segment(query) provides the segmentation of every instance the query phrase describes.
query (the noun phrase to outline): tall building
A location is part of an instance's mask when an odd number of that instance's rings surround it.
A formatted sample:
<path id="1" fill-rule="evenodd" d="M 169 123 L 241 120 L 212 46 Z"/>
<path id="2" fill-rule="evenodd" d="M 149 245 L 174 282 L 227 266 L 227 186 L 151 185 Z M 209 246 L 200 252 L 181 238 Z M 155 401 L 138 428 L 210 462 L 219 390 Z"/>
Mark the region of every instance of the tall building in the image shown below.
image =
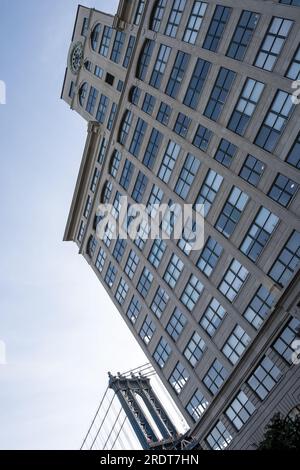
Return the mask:
<path id="1" fill-rule="evenodd" d="M 300 145 L 300 109 L 297 98 L 297 81 L 300 77 L 300 0 L 246 0 L 239 2 L 232 0 L 181 0 L 137 1 L 121 0 L 115 17 L 79 5 L 74 29 L 61 98 L 88 122 L 88 135 L 63 240 L 73 241 L 92 268 L 188 422 L 202 448 L 252 448 L 262 438 L 264 427 L 278 410 L 285 415 L 300 403 L 299 366 L 294 350 L 299 351 L 297 340 L 300 318 L 299 262 L 300 258 L 300 195 L 299 191 Z M 154 240 L 141 236 L 136 240 L 112 239 L 113 227 L 109 223 L 103 240 L 97 239 L 95 230 L 99 219 L 95 213 L 99 202 L 110 202 L 117 221 L 121 194 L 128 196 L 130 203 L 144 203 L 153 217 L 153 203 L 175 203 L 204 204 L 205 220 L 205 241 L 203 249 L 197 250 L 186 240 Z M 170 234 L 174 229 L 172 222 L 163 221 L 163 229 Z"/>

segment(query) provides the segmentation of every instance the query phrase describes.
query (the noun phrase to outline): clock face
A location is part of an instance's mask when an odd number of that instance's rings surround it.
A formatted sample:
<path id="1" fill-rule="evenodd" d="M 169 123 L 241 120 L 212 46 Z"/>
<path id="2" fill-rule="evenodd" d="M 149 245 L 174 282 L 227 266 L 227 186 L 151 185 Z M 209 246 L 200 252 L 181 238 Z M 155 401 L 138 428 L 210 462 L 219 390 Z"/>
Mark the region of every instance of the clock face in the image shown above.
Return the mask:
<path id="1" fill-rule="evenodd" d="M 83 48 L 81 43 L 77 43 L 73 48 L 70 57 L 70 65 L 73 72 L 73 73 L 77 74 L 79 71 L 81 67 L 83 59 Z"/>

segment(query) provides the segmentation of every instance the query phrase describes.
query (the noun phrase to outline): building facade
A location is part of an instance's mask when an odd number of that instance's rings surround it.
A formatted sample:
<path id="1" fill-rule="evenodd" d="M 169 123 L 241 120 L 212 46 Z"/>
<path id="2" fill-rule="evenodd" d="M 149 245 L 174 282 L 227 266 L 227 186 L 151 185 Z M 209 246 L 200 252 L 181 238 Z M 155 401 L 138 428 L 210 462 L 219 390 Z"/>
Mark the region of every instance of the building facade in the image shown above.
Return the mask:
<path id="1" fill-rule="evenodd" d="M 300 75 L 300 0 L 264 1 L 207 0 L 137 1 L 121 0 L 115 17 L 79 5 L 73 34 L 61 98 L 88 122 L 88 135 L 63 240 L 74 241 L 104 287 L 191 427 L 192 434 L 204 449 L 231 449 L 252 448 L 262 437 L 264 427 L 277 410 L 285 414 L 300 403 L 299 368 L 295 354 L 300 318 L 299 264 L 300 258 L 300 132 L 300 107 L 297 100 Z M 113 227 L 109 223 L 102 241 L 96 237 L 97 218 L 96 210 L 100 202 L 111 203 L 114 218 L 118 220 L 121 195 L 127 195 L 130 204 L 144 203 L 153 218 L 153 205 L 158 203 L 204 205 L 204 247 L 196 251 L 188 240 L 154 240 L 141 236 L 135 240 L 112 239 Z M 175 224 L 162 221 L 163 230 L 171 235 Z M 147 225 L 142 228 L 147 236 Z"/>

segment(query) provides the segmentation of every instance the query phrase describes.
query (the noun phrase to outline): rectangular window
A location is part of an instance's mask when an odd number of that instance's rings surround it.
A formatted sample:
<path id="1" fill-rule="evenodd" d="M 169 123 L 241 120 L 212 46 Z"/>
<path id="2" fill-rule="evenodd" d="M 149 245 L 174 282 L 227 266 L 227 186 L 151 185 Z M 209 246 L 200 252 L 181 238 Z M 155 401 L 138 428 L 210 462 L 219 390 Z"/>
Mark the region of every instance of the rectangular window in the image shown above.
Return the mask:
<path id="1" fill-rule="evenodd" d="M 120 180 L 120 185 L 127 191 L 130 184 L 134 169 L 134 165 L 127 159 L 126 160 L 123 169 L 122 174 Z"/>
<path id="2" fill-rule="evenodd" d="M 270 312 L 273 304 L 274 304 L 275 299 L 271 293 L 262 285 L 261 285 L 256 292 L 245 311 L 243 315 L 252 326 L 257 330 L 259 329 Z"/>
<path id="3" fill-rule="evenodd" d="M 295 351 L 292 347 L 293 341 L 298 337 L 300 325 L 300 321 L 296 318 L 292 317 L 288 324 L 286 326 L 281 332 L 279 336 L 276 340 L 272 346 L 274 350 L 290 364 L 292 364 L 292 355 Z"/>
<path id="4" fill-rule="evenodd" d="M 120 165 L 120 164 L 122 157 L 121 153 L 117 150 L 114 150 L 113 155 L 113 156 L 110 162 L 109 173 L 113 178 L 116 178 Z"/>
<path id="5" fill-rule="evenodd" d="M 255 61 L 254 65 L 258 67 L 268 71 L 272 71 L 279 55 L 284 45 L 286 39 L 293 24 L 293 21 L 285 19 L 278 17 L 273 17 L 259 51 Z"/>
<path id="6" fill-rule="evenodd" d="M 162 288 L 160 286 L 157 290 L 154 298 L 151 305 L 151 309 L 155 315 L 160 319 L 166 307 L 169 300 L 169 296 L 165 290 Z"/>
<path id="7" fill-rule="evenodd" d="M 140 170 L 137 177 L 134 188 L 132 192 L 132 197 L 137 203 L 141 203 L 144 194 L 147 187 L 148 181 L 148 179 Z"/>
<path id="8" fill-rule="evenodd" d="M 164 194 L 164 193 L 157 185 L 153 185 L 149 199 L 147 205 L 147 209 L 146 207 L 147 212 L 151 218 L 155 218 L 155 217 L 157 213 L 157 207 L 161 202 L 163 198 Z"/>
<path id="9" fill-rule="evenodd" d="M 193 8 L 189 17 L 188 21 L 183 38 L 183 41 L 191 44 L 195 44 L 197 39 L 198 33 L 201 27 L 203 18 L 207 7 L 207 3 L 200 1 L 195 0 Z"/>
<path id="10" fill-rule="evenodd" d="M 125 239 L 122 239 L 118 238 L 115 244 L 115 246 L 113 252 L 113 256 L 116 260 L 119 264 L 120 263 L 123 257 L 126 247 L 127 243 Z"/>
<path id="11" fill-rule="evenodd" d="M 181 51 L 178 51 L 170 76 L 166 89 L 165 93 L 175 99 L 179 92 L 185 73 L 187 69 L 190 58 L 190 54 L 185 53 Z"/>
<path id="12" fill-rule="evenodd" d="M 213 134 L 212 131 L 203 126 L 199 124 L 195 135 L 193 141 L 193 145 L 205 152 L 208 148 L 209 143 Z"/>
<path id="13" fill-rule="evenodd" d="M 129 38 L 127 47 L 124 58 L 123 63 L 123 67 L 126 68 L 128 67 L 132 54 L 134 48 L 136 37 L 131 35 Z"/>
<path id="14" fill-rule="evenodd" d="M 105 120 L 106 115 L 108 106 L 109 105 L 109 101 L 108 97 L 102 94 L 101 94 L 99 103 L 96 116 L 96 119 L 98 122 L 103 124 Z"/>
<path id="15" fill-rule="evenodd" d="M 227 340 L 222 350 L 223 353 L 234 366 L 238 361 L 242 355 L 249 344 L 251 339 L 247 333 L 243 330 L 244 329 L 237 324 L 235 328 Z"/>
<path id="16" fill-rule="evenodd" d="M 142 145 L 143 141 L 147 128 L 147 124 L 143 119 L 139 118 L 137 122 L 136 127 L 134 132 L 129 150 L 129 152 L 135 156 L 136 157 L 138 157 L 140 149 Z"/>
<path id="17" fill-rule="evenodd" d="M 299 133 L 294 144 L 289 153 L 287 157 L 286 162 L 295 167 L 296 168 L 300 169 L 300 133 Z"/>
<path id="18" fill-rule="evenodd" d="M 244 86 L 238 101 L 233 112 L 228 125 L 228 128 L 239 135 L 243 136 L 252 117 L 254 113 L 263 91 L 265 86 L 264 83 L 248 78 Z"/>
<path id="19" fill-rule="evenodd" d="M 193 109 L 197 108 L 199 101 L 208 73 L 210 69 L 211 63 L 202 59 L 198 58 L 191 78 L 185 95 L 183 103 L 187 106 Z"/>
<path id="20" fill-rule="evenodd" d="M 271 278 L 281 286 L 286 287 L 290 280 L 299 267 L 300 257 L 300 232 L 294 231 L 292 235 L 279 255 L 277 259 L 268 273 Z"/>
<path id="21" fill-rule="evenodd" d="M 203 380 L 203 382 L 210 392 L 214 395 L 216 395 L 226 379 L 227 379 L 228 375 L 227 371 L 220 362 L 216 359 L 208 371 Z"/>
<path id="22" fill-rule="evenodd" d="M 207 333 L 211 337 L 213 337 L 216 331 L 220 325 L 226 313 L 225 309 L 222 306 L 214 297 L 206 309 L 200 321 L 201 326 Z"/>
<path id="23" fill-rule="evenodd" d="M 174 0 L 173 3 L 164 34 L 171 37 L 176 37 L 177 32 L 181 19 L 184 10 L 186 5 L 186 0 Z"/>
<path id="24" fill-rule="evenodd" d="M 104 28 L 100 46 L 99 50 L 99 54 L 100 54 L 105 57 L 107 57 L 111 39 L 112 35 L 112 28 L 108 26 L 104 26 Z"/>
<path id="25" fill-rule="evenodd" d="M 139 292 L 144 299 L 145 299 L 150 289 L 153 282 L 153 274 L 146 268 L 145 267 L 140 277 L 137 287 L 138 292 Z"/>
<path id="26" fill-rule="evenodd" d="M 89 19 L 86 17 L 84 17 L 83 20 L 81 34 L 82 36 L 86 37 L 87 35 L 88 30 L 89 26 Z"/>
<path id="27" fill-rule="evenodd" d="M 181 394 L 180 393 L 187 382 L 189 378 L 189 374 L 182 364 L 178 362 L 171 375 L 169 379 L 169 382 L 177 394 Z"/>
<path id="28" fill-rule="evenodd" d="M 97 269 L 100 273 L 102 272 L 105 264 L 106 256 L 107 256 L 106 253 L 103 248 L 100 248 L 95 264 L 95 265 Z"/>
<path id="29" fill-rule="evenodd" d="M 133 296 L 128 308 L 127 312 L 127 316 L 133 324 L 135 323 L 141 311 L 141 305 L 138 299 Z"/>
<path id="30" fill-rule="evenodd" d="M 248 155 L 241 169 L 239 176 L 249 183 L 250 184 L 256 187 L 257 187 L 263 173 L 264 169 L 265 168 L 263 163 L 255 157 L 249 154 Z"/>
<path id="31" fill-rule="evenodd" d="M 262 400 L 264 400 L 268 394 L 273 388 L 278 381 L 281 376 L 281 372 L 278 368 L 268 357 L 264 357 L 264 358 L 254 372 L 249 379 L 247 383 L 258 396 Z"/>
<path id="32" fill-rule="evenodd" d="M 172 112 L 172 108 L 170 106 L 163 102 L 162 101 L 159 109 L 158 112 L 156 119 L 162 124 L 166 126 L 168 125 L 170 117 Z"/>
<path id="33" fill-rule="evenodd" d="M 155 32 L 158 32 L 160 28 L 161 22 L 163 18 L 165 9 L 167 2 L 167 0 L 158 0 L 158 2 L 156 2 L 156 5 L 154 10 L 151 16 L 151 24 L 150 29 Z"/>
<path id="34" fill-rule="evenodd" d="M 239 263 L 235 258 L 231 264 L 224 276 L 218 288 L 223 295 L 230 301 L 233 302 L 244 284 L 246 280 L 249 273 L 246 268 Z"/>
<path id="35" fill-rule="evenodd" d="M 268 193 L 269 197 L 284 207 L 287 207 L 290 203 L 292 199 L 297 191 L 299 187 L 297 183 L 285 176 L 279 173 L 275 179 Z"/>
<path id="36" fill-rule="evenodd" d="M 116 103 L 113 102 L 112 105 L 108 121 L 107 126 L 107 128 L 110 132 L 112 129 L 115 118 L 117 110 L 118 107 Z"/>
<path id="37" fill-rule="evenodd" d="M 107 146 L 107 142 L 105 138 L 104 137 L 101 141 L 101 142 L 97 161 L 101 166 L 104 160 L 105 155 Z"/>
<path id="38" fill-rule="evenodd" d="M 233 159 L 234 158 L 237 151 L 237 147 L 236 146 L 225 139 L 221 139 L 219 146 L 214 157 L 214 159 L 221 163 L 223 165 L 228 168 L 230 167 Z"/>
<path id="39" fill-rule="evenodd" d="M 261 207 L 254 221 L 250 227 L 247 234 L 244 239 L 240 247 L 241 252 L 242 252 L 249 258 L 254 262 L 256 262 L 276 227 L 279 221 L 279 218 L 264 207 Z"/>
<path id="40" fill-rule="evenodd" d="M 165 252 L 167 246 L 164 240 L 159 239 L 161 238 L 156 238 L 158 239 L 155 239 L 152 245 L 152 247 L 148 257 L 148 261 L 156 268 L 158 268 Z"/>
<path id="41" fill-rule="evenodd" d="M 227 408 L 226 413 L 227 417 L 233 424 L 238 431 L 239 431 L 248 420 L 255 411 L 255 407 L 243 391 L 240 391 L 229 407 Z"/>
<path id="42" fill-rule="evenodd" d="M 143 164 L 148 168 L 152 170 L 154 165 L 163 139 L 163 135 L 157 130 L 153 127 L 150 137 L 145 153 L 143 159 Z"/>
<path id="43" fill-rule="evenodd" d="M 214 227 L 220 232 L 227 238 L 230 238 L 234 231 L 240 219 L 244 209 L 248 200 L 248 195 L 239 189 L 238 187 L 234 186 L 230 193 L 230 194 Z"/>
<path id="44" fill-rule="evenodd" d="M 73 81 L 71 81 L 70 85 L 69 92 L 68 96 L 72 99 L 74 98 L 75 94 L 75 85 Z"/>
<path id="45" fill-rule="evenodd" d="M 197 263 L 197 267 L 209 278 L 217 265 L 223 251 L 223 247 L 215 240 L 211 237 L 209 237 L 201 253 Z"/>
<path id="46" fill-rule="evenodd" d="M 300 78 L 300 46 L 299 46 L 293 58 L 286 74 L 286 77 L 292 80 L 299 80 Z"/>
<path id="47" fill-rule="evenodd" d="M 204 216 L 206 217 L 211 207 L 220 188 L 223 181 L 223 177 L 214 171 L 210 169 L 207 174 L 205 180 L 202 185 L 201 189 L 194 206 L 194 208 L 198 213 L 196 205 L 199 204 L 199 205 L 204 204 Z"/>
<path id="48" fill-rule="evenodd" d="M 236 73 L 232 71 L 225 68 L 221 67 L 212 91 L 204 113 L 205 116 L 216 122 L 219 118 L 221 113 L 226 102 L 234 81 L 236 76 Z"/>
<path id="49" fill-rule="evenodd" d="M 174 341 L 176 342 L 182 332 L 187 321 L 186 318 L 178 308 L 176 308 L 171 317 L 167 325 L 166 330 Z"/>
<path id="50" fill-rule="evenodd" d="M 163 157 L 162 163 L 159 170 L 158 175 L 158 176 L 161 180 L 167 184 L 169 184 L 168 183 L 170 179 L 178 156 L 180 152 L 181 148 L 179 145 L 172 141 L 169 141 L 167 148 Z"/>
<path id="51" fill-rule="evenodd" d="M 113 62 L 118 63 L 119 63 L 122 51 L 124 45 L 125 37 L 125 33 L 120 31 L 116 31 L 115 39 L 114 42 L 110 58 Z"/>
<path id="52" fill-rule="evenodd" d="M 206 441 L 209 446 L 212 450 L 222 450 L 226 449 L 231 442 L 233 438 L 233 437 L 228 430 L 221 421 L 218 421 L 218 422 L 215 426 L 210 432 L 208 436 L 206 437 Z"/>
<path id="53" fill-rule="evenodd" d="M 84 217 L 87 218 L 89 217 L 87 216 L 89 216 L 92 205 L 92 198 L 89 196 L 88 196 L 84 211 Z"/>
<path id="54" fill-rule="evenodd" d="M 256 13 L 250 11 L 244 10 L 241 15 L 239 21 L 237 25 L 230 44 L 226 55 L 236 60 L 243 61 L 248 47 L 251 41 L 260 17 L 260 15 Z"/>
<path id="55" fill-rule="evenodd" d="M 136 254 L 134 250 L 131 250 L 128 256 L 128 258 L 125 267 L 125 272 L 129 278 L 130 279 L 132 280 L 136 271 L 137 267 L 139 263 L 139 258 L 137 254 Z"/>
<path id="56" fill-rule="evenodd" d="M 146 113 L 150 115 L 152 115 L 156 101 L 156 98 L 152 95 L 146 92 L 142 107 L 142 110 Z"/>
<path id="57" fill-rule="evenodd" d="M 158 52 L 156 60 L 150 80 L 150 85 L 158 89 L 160 88 L 162 79 L 164 75 L 168 60 L 171 52 L 171 48 L 165 45 L 161 45 Z"/>
<path id="58" fill-rule="evenodd" d="M 152 321 L 150 316 L 148 315 L 147 315 L 144 322 L 142 326 L 139 334 L 142 339 L 147 346 L 150 342 L 153 336 L 156 329 L 155 323 Z"/>
<path id="59" fill-rule="evenodd" d="M 195 275 L 191 275 L 189 280 L 185 287 L 180 299 L 183 304 L 191 312 L 194 308 L 198 301 L 201 295 L 204 288 L 203 284 L 201 283 Z"/>
<path id="60" fill-rule="evenodd" d="M 202 47 L 211 51 L 217 52 L 227 23 L 230 17 L 232 9 L 227 7 L 224 7 L 218 4 L 215 9 L 214 14 L 212 19 L 205 39 Z"/>
<path id="61" fill-rule="evenodd" d="M 195 157 L 189 153 L 186 158 L 175 187 L 175 191 L 181 198 L 185 200 L 187 198 L 188 194 L 196 176 L 200 166 L 200 161 Z"/>
<path id="62" fill-rule="evenodd" d="M 128 285 L 122 277 L 121 279 L 116 292 L 115 297 L 118 303 L 121 305 L 125 302 L 127 294 L 129 289 Z"/>
<path id="63" fill-rule="evenodd" d="M 144 10 L 145 4 L 145 0 L 139 0 L 139 1 L 135 15 L 134 20 L 134 25 L 139 25 L 141 20 L 142 15 Z"/>
<path id="64" fill-rule="evenodd" d="M 191 118 L 180 112 L 179 111 L 173 130 L 174 132 L 184 138 L 186 138 L 191 122 Z"/>
<path id="65" fill-rule="evenodd" d="M 206 348 L 206 345 L 204 341 L 197 332 L 195 332 L 186 347 L 184 351 L 184 355 L 193 367 L 195 367 L 202 356 Z"/>
<path id="66" fill-rule="evenodd" d="M 174 254 L 171 259 L 168 265 L 164 275 L 164 279 L 167 283 L 172 289 L 175 288 L 177 282 L 179 278 L 184 267 L 184 264 L 176 254 Z"/>
<path id="67" fill-rule="evenodd" d="M 90 90 L 88 98 L 86 107 L 86 111 L 90 114 L 93 115 L 94 113 L 96 102 L 98 95 L 98 90 L 97 90 L 93 87 L 91 87 Z"/>
<path id="68" fill-rule="evenodd" d="M 94 75 L 99 78 L 102 79 L 104 75 L 104 70 L 100 67 L 96 65 L 94 71 Z"/>
<path id="69" fill-rule="evenodd" d="M 112 288 L 115 281 L 117 270 L 115 266 L 111 263 L 110 263 L 107 270 L 105 277 L 105 283 L 109 286 L 107 287 Z"/>
<path id="70" fill-rule="evenodd" d="M 171 348 L 168 342 L 162 337 L 159 342 L 154 352 L 153 357 L 154 359 L 160 367 L 160 369 L 164 367 L 171 353 Z"/>
<path id="71" fill-rule="evenodd" d="M 207 400 L 199 390 L 197 390 L 193 395 L 188 403 L 186 407 L 186 409 L 193 420 L 195 422 L 197 422 L 201 417 L 209 405 L 209 403 Z"/>

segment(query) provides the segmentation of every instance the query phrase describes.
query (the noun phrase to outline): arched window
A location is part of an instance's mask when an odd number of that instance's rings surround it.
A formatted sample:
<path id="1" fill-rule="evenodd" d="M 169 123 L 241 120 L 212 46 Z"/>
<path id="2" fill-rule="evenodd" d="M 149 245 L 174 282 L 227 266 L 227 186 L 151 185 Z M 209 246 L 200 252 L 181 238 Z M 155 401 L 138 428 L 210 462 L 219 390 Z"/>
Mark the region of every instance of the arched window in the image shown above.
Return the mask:
<path id="1" fill-rule="evenodd" d="M 97 241 L 95 237 L 91 235 L 89 238 L 87 245 L 87 251 L 86 251 L 88 255 L 92 258 L 95 252 L 97 245 Z"/>
<path id="2" fill-rule="evenodd" d="M 135 86 L 132 86 L 129 92 L 129 96 L 128 98 L 130 103 L 135 104 L 133 105 L 138 105 L 139 100 L 141 93 L 141 89 Z"/>
<path id="3" fill-rule="evenodd" d="M 78 93 L 79 101 L 80 105 L 83 106 L 87 95 L 88 87 L 88 83 L 86 82 L 84 82 L 81 86 L 79 90 L 79 95 Z"/>
<path id="4" fill-rule="evenodd" d="M 149 29 L 153 31 L 158 32 L 160 28 L 160 26 L 164 13 L 165 8 L 167 3 L 167 0 L 157 0 L 153 8 L 150 19 Z"/>
<path id="5" fill-rule="evenodd" d="M 132 122 L 133 115 L 132 115 L 131 111 L 127 110 L 126 110 L 123 116 L 120 127 L 119 131 L 118 140 L 120 144 L 125 145 L 130 129 Z"/>
<path id="6" fill-rule="evenodd" d="M 154 43 L 155 44 L 153 40 L 146 39 L 146 40 L 141 51 L 138 62 L 136 72 L 136 77 L 141 80 L 145 80 L 148 68 L 151 58 L 154 47 Z"/>
<path id="7" fill-rule="evenodd" d="M 90 38 L 91 42 L 91 46 L 94 51 L 98 50 L 97 49 L 99 38 L 101 27 L 102 26 L 98 23 L 94 28 L 91 34 Z"/>
<path id="8" fill-rule="evenodd" d="M 120 152 L 118 150 L 114 150 L 114 151 L 111 158 L 109 166 L 109 172 L 111 176 L 115 178 L 117 174 L 120 164 L 122 156 Z"/>
<path id="9" fill-rule="evenodd" d="M 101 193 L 100 202 L 104 204 L 108 202 L 110 198 L 112 192 L 113 186 L 111 181 L 106 181 L 104 185 Z"/>

